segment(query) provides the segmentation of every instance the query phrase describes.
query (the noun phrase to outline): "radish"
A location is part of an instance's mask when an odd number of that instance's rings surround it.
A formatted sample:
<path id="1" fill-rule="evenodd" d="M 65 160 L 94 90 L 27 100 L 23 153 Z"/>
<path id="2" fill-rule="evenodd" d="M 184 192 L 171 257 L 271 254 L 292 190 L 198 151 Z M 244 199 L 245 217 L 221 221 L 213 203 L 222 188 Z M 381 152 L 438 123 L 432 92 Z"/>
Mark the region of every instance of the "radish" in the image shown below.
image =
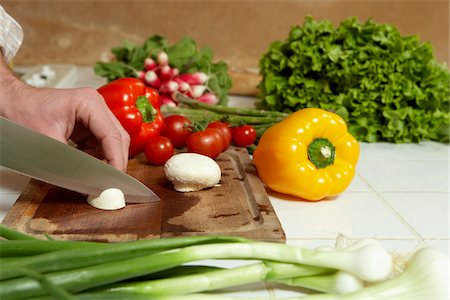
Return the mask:
<path id="1" fill-rule="evenodd" d="M 161 82 L 154 70 L 150 70 L 145 73 L 145 77 L 144 78 L 146 83 L 152 87 L 156 89 L 159 89 L 161 85 Z"/>
<path id="2" fill-rule="evenodd" d="M 174 107 L 178 105 L 177 104 L 173 99 L 166 95 L 162 95 L 164 94 L 160 95 L 161 106 L 166 105 Z"/>
<path id="3" fill-rule="evenodd" d="M 151 58 L 146 58 L 144 61 L 144 68 L 146 71 L 150 70 L 154 70 L 157 66 L 155 61 Z"/>
<path id="4" fill-rule="evenodd" d="M 137 74 L 137 78 L 138 78 L 143 81 L 145 81 L 145 73 L 147 72 L 140 70 L 142 71 L 138 71 Z"/>
<path id="5" fill-rule="evenodd" d="M 202 85 L 194 85 L 190 87 L 192 88 L 191 89 L 190 93 L 192 97 L 196 99 L 204 94 L 207 88 L 206 86 Z"/>
<path id="6" fill-rule="evenodd" d="M 219 99 L 215 94 L 211 93 L 205 93 L 205 94 L 197 98 L 198 101 L 210 104 L 215 104 L 219 103 Z"/>
<path id="7" fill-rule="evenodd" d="M 160 69 L 159 75 L 160 73 L 160 78 L 162 81 L 166 81 L 170 79 L 171 79 L 173 73 L 173 69 L 168 65 L 163 65 Z"/>
<path id="8" fill-rule="evenodd" d="M 159 91 L 162 93 L 170 94 L 178 90 L 179 86 L 178 83 L 172 80 L 171 80 L 164 82 L 161 86 Z"/>
<path id="9" fill-rule="evenodd" d="M 173 78 L 173 81 L 177 82 L 179 86 L 178 90 L 181 92 L 186 92 L 190 90 L 190 85 L 184 81 L 177 77 Z"/>
<path id="10" fill-rule="evenodd" d="M 180 72 L 178 68 L 172 68 L 172 76 L 178 76 Z"/>
<path id="11" fill-rule="evenodd" d="M 196 72 L 194 73 L 187 73 L 179 75 L 178 77 L 182 80 L 186 82 L 191 85 L 200 85 L 205 83 L 209 78 L 210 77 L 206 74 L 202 72 Z"/>
<path id="12" fill-rule="evenodd" d="M 167 65 L 168 65 L 169 61 L 168 55 L 164 51 L 160 51 L 159 53 L 158 51 L 157 57 L 157 61 L 160 66 Z"/>

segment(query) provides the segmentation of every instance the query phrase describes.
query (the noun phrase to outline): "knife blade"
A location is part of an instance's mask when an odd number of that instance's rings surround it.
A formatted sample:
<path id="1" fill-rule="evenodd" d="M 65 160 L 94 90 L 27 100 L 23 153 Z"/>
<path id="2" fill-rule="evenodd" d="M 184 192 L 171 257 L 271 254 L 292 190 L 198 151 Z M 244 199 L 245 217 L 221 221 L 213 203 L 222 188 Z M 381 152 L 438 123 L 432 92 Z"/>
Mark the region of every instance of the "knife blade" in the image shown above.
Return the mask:
<path id="1" fill-rule="evenodd" d="M 24 127 L 0 116 L 0 165 L 41 181 L 84 194 L 89 195 L 98 195 L 107 188 L 117 188 L 123 191 L 127 203 L 137 203 L 156 202 L 160 201 L 159 197 L 150 189 L 138 180 L 100 160 L 73 147 Z"/>

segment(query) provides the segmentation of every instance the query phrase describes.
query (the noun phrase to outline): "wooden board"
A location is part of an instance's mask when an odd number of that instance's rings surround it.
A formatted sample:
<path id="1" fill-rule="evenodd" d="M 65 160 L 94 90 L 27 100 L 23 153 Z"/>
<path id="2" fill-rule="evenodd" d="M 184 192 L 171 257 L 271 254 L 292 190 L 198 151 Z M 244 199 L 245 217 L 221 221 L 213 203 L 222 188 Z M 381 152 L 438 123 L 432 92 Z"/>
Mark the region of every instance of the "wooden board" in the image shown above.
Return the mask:
<path id="1" fill-rule="evenodd" d="M 285 235 L 271 204 L 265 189 L 260 180 L 245 148 L 232 147 L 215 159 L 223 170 L 220 185 L 209 189 L 195 192 L 183 193 L 174 190 L 171 183 L 165 177 L 163 167 L 148 166 L 142 156 L 129 160 L 128 173 L 150 187 L 161 199 L 160 203 L 136 204 L 128 204 L 124 209 L 113 211 L 103 211 L 90 206 L 86 201 L 86 196 L 35 180 L 31 181 L 4 219 L 3 224 L 33 235 L 51 234 L 57 239 L 92 240 L 109 242 L 189 235 L 236 235 L 259 240 L 279 242 L 285 241 Z"/>

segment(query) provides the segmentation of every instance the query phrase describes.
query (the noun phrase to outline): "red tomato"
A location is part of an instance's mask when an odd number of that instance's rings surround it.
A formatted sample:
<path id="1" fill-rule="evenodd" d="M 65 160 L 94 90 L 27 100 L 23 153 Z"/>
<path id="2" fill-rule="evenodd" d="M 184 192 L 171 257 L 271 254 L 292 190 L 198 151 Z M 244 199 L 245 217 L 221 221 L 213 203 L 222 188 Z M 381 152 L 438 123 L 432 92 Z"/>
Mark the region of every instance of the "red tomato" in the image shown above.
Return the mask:
<path id="1" fill-rule="evenodd" d="M 149 163 L 153 165 L 163 165 L 169 158 L 173 156 L 174 152 L 174 148 L 172 142 L 168 138 L 161 136 L 157 136 L 149 141 L 146 145 L 144 151 L 145 156 Z"/>
<path id="2" fill-rule="evenodd" d="M 158 136 L 158 131 L 157 126 L 153 123 L 142 123 L 140 132 L 132 137 L 130 142 L 129 153 L 129 157 L 133 157 L 143 151 L 148 141 Z"/>
<path id="3" fill-rule="evenodd" d="M 164 119 L 164 128 L 161 135 L 165 136 L 170 139 L 173 144 L 175 148 L 181 148 L 186 146 L 186 141 L 188 137 L 192 132 L 191 127 L 192 122 L 187 118 L 181 115 L 170 115 Z"/>
<path id="4" fill-rule="evenodd" d="M 243 147 L 249 146 L 255 142 L 257 136 L 256 131 L 253 126 L 249 125 L 242 125 L 233 128 L 233 141 L 235 145 Z"/>
<path id="5" fill-rule="evenodd" d="M 132 136 L 136 134 L 139 133 L 141 124 L 142 124 L 142 115 L 138 109 L 134 106 L 124 106 L 124 107 L 114 110 L 113 113 L 117 118 L 123 127 L 128 133 L 131 137 Z"/>
<path id="6" fill-rule="evenodd" d="M 215 121 L 208 124 L 207 128 L 216 128 L 221 136 L 222 138 L 223 145 L 224 149 L 222 150 L 226 150 L 230 144 L 232 140 L 232 137 L 231 130 L 228 124 L 224 122 L 219 121 Z"/>
<path id="7" fill-rule="evenodd" d="M 188 152 L 192 152 L 197 153 L 208 156 L 213 159 L 220 155 L 223 149 L 222 138 L 217 129 L 211 128 L 207 128 L 203 131 L 194 132 L 190 135 L 187 140 L 187 148 Z"/>

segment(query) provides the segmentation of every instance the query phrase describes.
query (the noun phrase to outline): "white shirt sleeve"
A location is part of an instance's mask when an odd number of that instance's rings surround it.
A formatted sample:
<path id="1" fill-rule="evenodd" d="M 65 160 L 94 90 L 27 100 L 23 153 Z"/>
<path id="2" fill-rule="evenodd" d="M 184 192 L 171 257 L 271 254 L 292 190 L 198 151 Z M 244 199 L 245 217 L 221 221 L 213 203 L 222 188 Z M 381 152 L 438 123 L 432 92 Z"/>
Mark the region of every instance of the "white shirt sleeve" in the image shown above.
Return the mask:
<path id="1" fill-rule="evenodd" d="M 9 15 L 6 12 L 0 4 L 0 47 L 3 52 L 6 62 L 10 62 L 17 52 L 23 40 L 23 31 L 20 25 Z"/>

